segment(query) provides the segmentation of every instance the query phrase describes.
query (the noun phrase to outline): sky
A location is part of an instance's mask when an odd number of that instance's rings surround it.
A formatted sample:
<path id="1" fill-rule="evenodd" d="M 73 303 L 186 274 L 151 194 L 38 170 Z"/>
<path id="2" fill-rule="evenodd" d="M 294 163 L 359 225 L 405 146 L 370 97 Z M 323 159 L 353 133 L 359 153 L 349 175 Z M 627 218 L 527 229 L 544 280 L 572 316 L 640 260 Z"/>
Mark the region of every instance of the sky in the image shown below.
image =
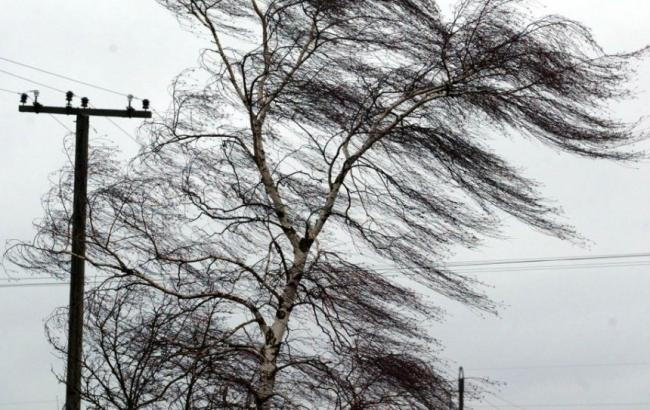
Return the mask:
<path id="1" fill-rule="evenodd" d="M 469 409 L 551 408 L 650 409 L 650 259 L 636 258 L 647 265 L 577 267 L 575 262 L 562 263 L 562 269 L 526 270 L 498 265 L 473 274 L 488 285 L 484 290 L 502 305 L 498 316 L 486 316 L 440 298 L 438 302 L 449 312 L 446 321 L 434 324 L 431 330 L 445 348 L 440 354 L 451 368 L 463 366 L 469 383 L 483 376 L 502 383 L 484 402 L 468 402 Z M 182 30 L 175 19 L 153 1 L 135 0 L 45 2 L 41 0 L 4 1 L 0 22 L 4 32 L 0 44 L 0 89 L 14 91 L 40 89 L 40 102 L 50 105 L 64 105 L 63 94 L 14 76 L 19 76 L 59 89 L 87 96 L 96 107 L 117 108 L 126 106 L 126 97 L 69 82 L 4 60 L 8 59 L 150 100 L 154 108 L 164 111 L 169 103 L 169 86 L 174 76 L 196 63 L 202 40 Z M 585 239 L 585 243 L 562 242 L 510 221 L 504 228 L 504 238 L 486 241 L 482 247 L 472 250 L 457 249 L 452 261 L 490 260 L 645 253 L 650 251 L 650 160 L 624 164 L 582 159 L 557 152 L 536 143 L 519 141 L 515 138 L 496 147 L 529 176 L 543 183 L 543 193 L 564 209 L 563 219 L 572 223 Z M 50 186 L 50 175 L 68 160 L 63 151 L 64 138 L 75 125 L 72 118 L 18 113 L 18 95 L 0 91 L 0 165 L 0 249 L 8 239 L 29 239 L 32 235 L 32 221 L 41 215 L 40 200 Z M 55 307 L 67 304 L 67 286 L 27 287 L 4 286 L 21 282 L 0 281 L 0 408 L 27 410 L 56 409 L 63 405 L 64 387 L 56 382 L 51 370 L 61 366 L 46 342 L 42 324 Z M 581 0 L 538 0 L 532 4 L 536 13 L 561 14 L 587 24 L 607 52 L 631 51 L 650 43 L 650 4 L 640 0 L 595 1 Z M 614 114 L 632 122 L 650 114 L 650 58 L 638 64 L 638 77 L 632 85 L 638 97 L 613 105 Z M 135 151 L 139 120 L 91 118 L 91 138 L 110 138 L 127 153 Z M 650 120 L 640 123 L 650 130 Z M 647 141 L 638 148 L 649 150 Z"/>

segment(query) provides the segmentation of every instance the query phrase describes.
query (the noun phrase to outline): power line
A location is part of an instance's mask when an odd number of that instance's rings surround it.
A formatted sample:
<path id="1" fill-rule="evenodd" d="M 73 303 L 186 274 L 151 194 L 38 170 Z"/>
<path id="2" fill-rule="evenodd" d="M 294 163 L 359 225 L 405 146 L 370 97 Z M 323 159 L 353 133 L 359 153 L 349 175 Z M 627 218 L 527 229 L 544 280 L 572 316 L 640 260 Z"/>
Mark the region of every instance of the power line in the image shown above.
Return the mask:
<path id="1" fill-rule="evenodd" d="M 139 145 L 138 141 L 128 132 L 115 121 L 112 118 L 108 117 L 104 117 L 104 119 L 108 120 L 111 124 L 117 128 L 125 135 L 134 142 Z M 96 108 L 91 104 L 89 104 L 91 107 Z"/>
<path id="2" fill-rule="evenodd" d="M 64 91 L 55 87 L 50 86 L 46 84 L 33 80 L 2 69 L 0 69 L 0 72 L 13 77 L 32 83 L 49 89 L 65 94 L 66 91 Z"/>
<path id="3" fill-rule="evenodd" d="M 40 404 L 53 403 L 57 403 L 57 401 L 55 400 L 39 400 L 35 401 L 24 401 L 4 402 L 0 402 L 0 406 L 4 407 L 7 406 L 19 406 L 31 404 Z"/>
<path id="4" fill-rule="evenodd" d="M 54 280 L 57 282 L 51 282 L 56 284 L 61 283 L 69 283 L 67 282 L 62 282 L 67 279 L 62 278 L 58 278 L 51 276 L 32 276 L 28 277 L 10 277 L 0 278 L 0 280 L 10 284 L 17 282 L 32 281 L 37 281 Z M 104 280 L 108 279 L 115 278 L 115 276 L 109 275 L 91 275 L 96 280 Z M 47 282 L 35 283 L 38 284 L 42 284 Z"/>
<path id="5" fill-rule="evenodd" d="M 14 283 L 0 284 L 0 288 L 5 288 L 29 286 L 51 286 L 65 284 L 69 282 L 57 282 L 49 283 L 46 282 L 42 283 Z M 22 278 L 0 279 L 9 282 L 17 282 L 29 280 L 42 280 L 49 279 L 49 277 L 34 277 L 32 278 Z M 473 371 L 486 370 L 506 370 L 506 368 L 482 368 L 478 369 L 469 369 Z M 396 274 L 386 275 L 393 278 L 395 278 L 409 275 L 405 273 L 404 275 Z M 480 273 L 497 273 L 501 271 L 483 271 Z M 558 270 L 565 269 L 563 266 L 559 266 L 555 269 Z M 514 370 L 517 368 L 507 368 L 507 370 Z M 608 266 L 601 266 L 603 267 L 619 267 L 617 266 Z M 645 266 L 650 265 L 650 263 L 642 265 Z M 637 365 L 645 365 L 647 364 L 641 363 Z M 535 270 L 533 269 L 521 269 L 524 270 Z M 535 368 L 535 366 L 531 366 L 530 368 Z M 519 270 L 511 270 L 515 272 Z M 566 366 L 570 368 L 574 366 Z M 556 367 L 554 366 L 546 366 L 549 367 Z M 639 266 L 638 264 L 633 266 Z M 545 366 L 539 366 L 540 368 Z M 589 367 L 588 365 L 583 367 Z M 596 365 L 591 367 L 597 367 Z"/>
<path id="6" fill-rule="evenodd" d="M 107 92 L 126 97 L 129 94 L 120 92 L 88 82 L 79 80 L 65 75 L 60 74 L 47 70 L 31 65 L 6 58 L 0 56 L 0 60 L 1 60 L 17 65 L 37 71 L 53 76 L 90 87 Z M 141 100 L 139 97 L 133 97 L 136 99 Z"/>
<path id="7" fill-rule="evenodd" d="M 496 269 L 468 269 L 452 270 L 452 272 L 460 274 L 494 273 L 516 272 L 533 271 L 558 270 L 592 269 L 593 268 L 612 268 L 627 267 L 646 266 L 650 265 L 650 261 L 640 261 L 638 262 L 599 263 L 589 264 L 572 264 L 564 265 L 560 264 L 556 265 L 532 266 L 527 266 Z"/>
<path id="8" fill-rule="evenodd" d="M 499 410 L 499 406 L 498 408 L 495 404 L 488 400 L 482 397 L 481 402 L 484 402 L 488 404 L 488 406 L 485 406 L 491 408 L 498 410 Z"/>
<path id="9" fill-rule="evenodd" d="M 490 393 L 490 394 L 499 400 L 503 402 L 512 407 L 519 409 L 524 410 L 524 407 L 512 402 L 513 401 L 508 400 L 497 394 L 493 392 Z"/>
<path id="10" fill-rule="evenodd" d="M 546 262 L 562 262 L 598 260 L 617 259 L 622 259 L 626 258 L 630 259 L 650 257 L 650 253 L 621 253 L 617 254 L 606 254 L 586 256 L 574 256 L 513 259 L 484 260 L 451 262 L 434 266 L 430 268 L 410 267 L 419 270 L 435 269 L 460 268 L 462 269 L 453 269 L 452 272 L 461 274 L 482 273 L 505 272 L 535 270 L 549 270 L 572 269 L 615 267 L 640 266 L 645 266 L 650 265 L 650 260 L 644 261 L 621 261 L 609 263 L 605 262 L 588 264 L 584 263 L 562 264 L 545 265 L 537 266 L 535 264 Z M 523 265 L 528 264 L 533 266 L 526 266 L 482 269 L 472 269 L 487 266 L 510 265 Z M 369 268 L 379 271 L 386 270 L 386 269 L 396 271 L 397 267 L 383 268 L 377 266 Z"/>
<path id="11" fill-rule="evenodd" d="M 650 402 L 601 402 L 599 403 L 564 403 L 542 404 L 532 404 L 510 405 L 511 404 L 504 405 L 500 405 L 500 408 L 573 408 L 585 408 L 608 407 L 632 407 L 649 406 Z M 490 405 L 474 405 L 471 407 L 480 408 L 486 408 Z"/>
<path id="12" fill-rule="evenodd" d="M 531 258 L 519 259 L 508 259 L 486 260 L 450 262 L 443 266 L 450 267 L 454 266 L 495 265 L 517 264 L 526 263 L 537 263 L 553 261 L 577 261 L 603 259 L 637 258 L 644 257 L 650 257 L 650 252 L 643 252 L 641 253 L 629 253 L 607 254 L 584 256 L 572 256 L 550 257 Z"/>
<path id="13" fill-rule="evenodd" d="M 650 265 L 650 261 L 640 261 L 638 262 L 626 262 L 604 263 L 561 265 L 527 266 L 505 268 L 497 270 L 493 269 L 483 270 L 476 269 L 459 272 L 464 274 L 473 273 L 508 272 L 512 272 L 532 270 L 561 270 L 583 268 L 613 268 L 633 266 L 646 266 Z M 381 273 L 394 273 L 394 274 L 387 275 L 391 277 L 399 277 L 403 275 L 393 272 L 397 269 L 384 264 L 384 267 L 378 266 L 370 268 Z M 52 278 L 50 276 L 33 277 L 11 278 L 0 278 L 0 280 L 9 281 L 43 280 Z M 590 257 L 579 257 L 583 260 L 591 259 L 600 260 L 610 256 L 606 255 L 594 255 Z M 646 254 L 634 253 L 628 254 L 618 254 L 614 257 L 621 258 L 625 256 L 635 257 Z M 411 273 L 416 273 L 421 269 L 417 267 L 409 267 Z M 497 368 L 482 368 L 480 369 L 470 369 L 473 370 L 496 370 Z M 340 272 L 353 271 L 353 269 L 341 269 Z M 492 261 L 487 260 L 486 266 L 493 265 Z M 404 275 L 409 275 L 408 269 L 403 269 Z M 480 265 L 471 262 L 471 266 L 476 267 L 480 267 Z M 558 260 L 561 258 L 545 258 L 548 260 Z M 460 263 L 455 263 L 454 266 L 461 266 Z M 0 285 L 0 287 L 11 287 L 6 285 Z M 520 261 L 525 261 L 529 259 L 521 259 Z M 46 284 L 38 284 L 42 286 Z"/>
<path id="14" fill-rule="evenodd" d="M 538 271 L 551 271 L 585 269 L 608 268 L 621 268 L 626 267 L 649 266 L 650 261 L 645 261 L 641 262 L 616 263 L 584 264 L 556 265 L 534 266 L 527 266 L 507 268 L 497 269 L 459 269 L 447 270 L 455 274 L 462 275 L 471 275 L 487 273 L 504 273 L 515 272 Z M 436 268 L 417 268 L 411 268 L 410 274 L 407 269 L 402 269 L 403 275 L 406 276 Z M 395 272 L 397 268 L 370 268 L 380 273 L 383 272 Z M 400 277 L 400 274 L 392 274 L 386 276 L 393 277 Z M 351 269 L 342 269 L 341 272 L 352 271 Z M 443 267 L 439 268 L 444 271 Z"/>
<path id="15" fill-rule="evenodd" d="M 494 259 L 443 263 L 429 267 L 411 266 L 405 266 L 402 270 L 411 270 L 415 271 L 424 270 L 454 268 L 480 268 L 484 266 L 524 264 L 535 264 L 545 262 L 561 262 L 597 260 L 650 257 L 650 252 L 648 253 L 631 253 L 605 254 L 586 256 L 572 256 L 550 257 L 515 259 Z M 553 269 L 583 267 L 605 267 L 636 266 L 637 264 L 643 266 L 650 264 L 650 260 L 646 261 L 622 261 L 609 263 L 549 265 L 500 268 L 498 269 L 494 268 L 489 270 L 490 272 L 512 271 L 536 269 Z M 398 266 L 385 264 L 364 267 L 367 269 L 378 271 L 394 271 L 399 270 Z M 467 273 L 478 272 L 487 272 L 488 270 L 470 269 L 452 270 L 455 272 L 462 271 Z M 353 271 L 357 269 L 350 268 L 348 269 L 341 269 L 338 271 Z"/>
<path id="16" fill-rule="evenodd" d="M 58 282 L 52 282 L 30 283 L 18 283 L 0 284 L 0 288 L 16 288 L 27 287 L 25 288 L 32 287 L 46 287 L 55 286 L 70 285 L 70 281 L 62 281 Z M 87 285 L 99 285 L 105 282 L 97 279 L 96 281 L 90 281 L 84 283 Z M 105 280 L 111 278 L 104 278 Z"/>
<path id="17" fill-rule="evenodd" d="M 140 145 L 136 138 L 134 137 L 129 133 L 122 127 L 116 122 L 110 118 L 106 118 L 107 120 L 117 128 L 124 134 L 134 142 L 139 145 Z"/>
<path id="18" fill-rule="evenodd" d="M 2 88 L 0 88 L 0 91 L 12 94 L 16 94 L 18 95 L 22 94 L 21 92 L 10 90 Z"/>
<path id="19" fill-rule="evenodd" d="M 4 284 L 0 284 L 0 288 L 7 288 L 28 287 L 33 287 L 50 286 L 54 286 L 67 285 L 71 283 L 66 281 L 67 282 L 55 282 L 33 283 L 20 283 Z"/>
<path id="20" fill-rule="evenodd" d="M 75 132 L 73 131 L 61 121 L 53 115 L 52 114 L 48 114 L 51 118 L 68 131 L 68 132 L 73 133 Z"/>
<path id="21" fill-rule="evenodd" d="M 443 263 L 429 267 L 411 266 L 404 266 L 404 270 L 410 269 L 414 271 L 421 270 L 456 268 L 480 268 L 484 266 L 528 264 L 534 264 L 546 262 L 563 262 L 596 260 L 617 259 L 633 259 L 646 257 L 650 259 L 650 252 L 642 253 L 630 253 L 604 254 L 585 256 L 570 256 L 548 257 L 513 259 L 494 259 L 467 261 L 462 261 Z M 491 272 L 498 272 L 511 270 L 515 271 L 537 269 L 552 269 L 586 267 L 607 267 L 636 266 L 637 264 L 643 266 L 650 264 L 650 260 L 646 261 L 622 261 L 609 263 L 549 265 L 499 268 L 499 269 L 494 268 L 489 270 Z M 385 264 L 364 267 L 367 269 L 378 271 L 392 271 L 399 270 L 398 266 Z M 488 272 L 488 270 L 470 269 L 452 270 L 455 272 L 461 271 L 469 273 L 476 272 Z M 357 269 L 341 269 L 338 271 L 353 271 Z"/>
<path id="22" fill-rule="evenodd" d="M 20 282 L 18 281 L 35 280 L 48 280 L 57 279 L 57 278 L 50 276 L 39 276 L 19 277 L 15 277 L 7 276 L 9 277 L 0 278 L 0 281 L 13 282 L 13 281 Z"/>
<path id="23" fill-rule="evenodd" d="M 467 372 L 500 371 L 523 370 L 552 369 L 579 368 L 617 367 L 635 367 L 650 366 L 650 362 L 614 362 L 610 363 L 595 363 L 573 364 L 569 364 L 531 365 L 500 367 L 468 368 Z"/>

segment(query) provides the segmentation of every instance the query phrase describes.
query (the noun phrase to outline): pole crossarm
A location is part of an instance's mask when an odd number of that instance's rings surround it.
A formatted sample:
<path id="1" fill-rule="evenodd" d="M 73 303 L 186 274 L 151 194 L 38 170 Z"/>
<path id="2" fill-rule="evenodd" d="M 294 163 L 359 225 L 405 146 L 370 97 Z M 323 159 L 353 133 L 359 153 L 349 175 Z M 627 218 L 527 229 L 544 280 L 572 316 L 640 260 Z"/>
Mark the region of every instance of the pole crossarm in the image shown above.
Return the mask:
<path id="1" fill-rule="evenodd" d="M 112 109 L 90 108 L 62 107 L 35 105 L 22 105 L 18 107 L 20 112 L 35 113 L 59 114 L 68 115 L 98 116 L 109 117 L 144 118 L 151 118 L 152 114 L 151 111 L 128 109 L 120 110 Z"/>

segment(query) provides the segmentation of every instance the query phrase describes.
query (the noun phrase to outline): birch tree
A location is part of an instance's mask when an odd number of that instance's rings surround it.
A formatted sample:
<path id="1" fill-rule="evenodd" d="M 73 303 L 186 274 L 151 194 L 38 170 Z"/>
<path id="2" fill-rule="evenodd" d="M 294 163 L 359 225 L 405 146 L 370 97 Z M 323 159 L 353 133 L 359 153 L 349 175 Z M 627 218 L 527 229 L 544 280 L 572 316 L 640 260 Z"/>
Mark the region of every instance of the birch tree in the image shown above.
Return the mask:
<path id="1" fill-rule="evenodd" d="M 107 278 L 104 285 L 116 302 L 144 288 L 178 304 L 167 305 L 175 318 L 187 314 L 188 322 L 155 331 L 158 335 L 178 335 L 155 347 L 169 352 L 172 340 L 184 340 L 175 372 L 188 376 L 194 368 L 202 400 L 188 403 L 169 393 L 169 408 L 183 403 L 189 408 L 446 409 L 453 389 L 436 357 L 436 341 L 426 324 L 441 317 L 440 303 L 445 297 L 487 312 L 495 309 L 475 280 L 444 268 L 444 258 L 454 246 L 476 247 L 484 236 L 497 234 L 503 218 L 513 218 L 560 239 L 574 237 L 573 229 L 556 221 L 558 211 L 539 194 L 537 185 L 490 148 L 496 135 L 536 139 L 553 148 L 589 158 L 632 159 L 635 154 L 623 147 L 643 136 L 633 126 L 611 118 L 606 107 L 611 100 L 627 97 L 631 63 L 644 53 L 605 54 L 584 25 L 559 16 L 532 18 L 522 2 L 511 0 L 463 0 L 447 15 L 431 0 L 157 0 L 207 43 L 199 67 L 176 78 L 169 112 L 146 127 L 147 148 L 126 167 L 112 162 L 110 151 L 96 152 L 90 175 L 87 262 Z M 64 275 L 69 264 L 70 176 L 65 172 L 45 200 L 46 213 L 34 242 L 13 247 L 8 256 L 20 266 Z M 87 350 L 95 362 L 86 369 L 89 380 L 110 362 Z M 180 337 L 182 330 L 213 328 L 202 337 Z M 204 303 L 211 306 L 209 315 L 194 315 L 192 306 Z M 168 392 L 187 391 L 170 385 Z M 141 302 L 155 306 L 154 297 Z M 89 317 L 88 327 L 98 327 Z"/>

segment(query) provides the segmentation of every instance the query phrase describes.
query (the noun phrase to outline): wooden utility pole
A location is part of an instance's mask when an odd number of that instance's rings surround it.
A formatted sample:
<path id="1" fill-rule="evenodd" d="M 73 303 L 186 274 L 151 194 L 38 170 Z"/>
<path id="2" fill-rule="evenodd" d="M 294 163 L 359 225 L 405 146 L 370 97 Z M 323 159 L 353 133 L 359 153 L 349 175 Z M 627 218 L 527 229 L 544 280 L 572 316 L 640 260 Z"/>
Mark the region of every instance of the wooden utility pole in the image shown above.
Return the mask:
<path id="1" fill-rule="evenodd" d="M 143 111 L 132 109 L 131 104 L 132 97 L 129 95 L 129 106 L 124 110 L 116 110 L 88 108 L 88 99 L 84 97 L 81 101 L 82 106 L 78 108 L 70 106 L 74 94 L 69 91 L 66 95 L 67 105 L 63 107 L 44 106 L 38 103 L 37 94 L 32 106 L 25 105 L 28 95 L 22 94 L 19 112 L 76 115 L 76 131 L 75 156 L 73 210 L 72 220 L 71 279 L 69 303 L 68 344 L 66 384 L 66 395 L 65 410 L 81 410 L 81 374 L 84 308 L 85 258 L 86 239 L 85 241 L 88 153 L 89 116 L 140 118 L 151 118 L 151 113 L 148 109 L 149 101 L 143 99 Z"/>
<path id="2" fill-rule="evenodd" d="M 459 397 L 459 404 L 458 406 L 459 410 L 464 410 L 464 401 L 465 381 L 463 368 L 462 365 L 459 369 L 458 387 Z"/>

